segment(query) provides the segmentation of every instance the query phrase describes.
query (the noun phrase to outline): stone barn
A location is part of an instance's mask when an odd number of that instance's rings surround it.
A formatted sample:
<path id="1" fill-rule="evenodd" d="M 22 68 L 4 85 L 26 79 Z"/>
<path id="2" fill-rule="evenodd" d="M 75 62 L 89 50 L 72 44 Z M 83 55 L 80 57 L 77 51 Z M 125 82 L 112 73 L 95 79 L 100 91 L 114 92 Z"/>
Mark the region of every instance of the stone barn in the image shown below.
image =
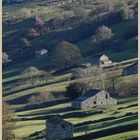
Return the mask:
<path id="1" fill-rule="evenodd" d="M 89 90 L 83 95 L 74 100 L 73 100 L 71 104 L 73 108 L 78 109 L 90 109 L 94 107 L 101 106 L 108 106 L 112 105 L 117 104 L 117 100 L 109 96 L 111 95 L 107 92 L 103 90 L 93 89 L 91 89 Z"/>
<path id="2" fill-rule="evenodd" d="M 99 61 L 100 65 L 107 65 L 112 64 L 112 61 L 105 55 L 103 55 L 101 56 Z"/>
<path id="3" fill-rule="evenodd" d="M 46 140 L 60 140 L 73 137 L 73 124 L 67 121 L 66 121 L 58 116 L 56 116 L 51 118 L 47 121 L 46 122 Z"/>
<path id="4" fill-rule="evenodd" d="M 138 62 L 135 63 L 123 69 L 122 75 L 125 76 L 132 74 L 134 74 L 138 73 Z"/>
<path id="5" fill-rule="evenodd" d="M 35 57 L 37 58 L 46 57 L 48 54 L 48 50 L 46 49 L 42 49 L 35 51 Z"/>

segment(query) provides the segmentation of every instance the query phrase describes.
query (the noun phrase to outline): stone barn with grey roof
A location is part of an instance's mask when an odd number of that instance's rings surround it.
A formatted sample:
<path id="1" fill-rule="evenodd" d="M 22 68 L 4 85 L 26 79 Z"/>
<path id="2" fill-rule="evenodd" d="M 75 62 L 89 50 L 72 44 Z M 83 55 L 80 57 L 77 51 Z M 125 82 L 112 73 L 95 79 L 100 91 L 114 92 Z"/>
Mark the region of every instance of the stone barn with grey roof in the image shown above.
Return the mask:
<path id="1" fill-rule="evenodd" d="M 100 65 L 107 65 L 112 64 L 112 61 L 105 55 L 103 55 L 101 56 L 99 62 L 100 60 Z"/>
<path id="2" fill-rule="evenodd" d="M 60 140 L 73 137 L 73 124 L 67 121 L 66 121 L 58 116 L 54 116 L 56 117 L 53 117 L 47 120 L 49 121 L 46 121 L 46 140 Z"/>
<path id="3" fill-rule="evenodd" d="M 107 92 L 103 90 L 93 89 L 91 89 L 88 91 L 83 95 L 76 99 L 72 101 L 71 106 L 76 109 L 90 109 L 94 107 L 101 106 L 108 106 L 112 105 L 117 104 L 117 100 L 109 96 L 111 95 Z"/>

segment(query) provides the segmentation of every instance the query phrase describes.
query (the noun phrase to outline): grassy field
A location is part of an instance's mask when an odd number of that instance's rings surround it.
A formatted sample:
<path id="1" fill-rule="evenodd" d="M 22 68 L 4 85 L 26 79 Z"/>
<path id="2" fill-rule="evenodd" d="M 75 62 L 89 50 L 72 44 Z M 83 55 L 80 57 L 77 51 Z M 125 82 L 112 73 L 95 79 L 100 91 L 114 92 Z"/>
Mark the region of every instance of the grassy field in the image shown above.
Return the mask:
<path id="1" fill-rule="evenodd" d="M 90 110 L 83 111 L 81 110 L 76 110 L 70 109 L 72 110 L 66 110 L 70 107 L 70 103 L 64 103 L 48 107 L 44 107 L 42 108 L 25 111 L 15 113 L 17 119 L 18 118 L 27 118 L 29 119 L 37 117 L 53 115 L 59 115 L 63 116 L 67 114 L 69 114 L 68 117 L 69 115 L 68 119 L 67 116 L 65 119 L 74 124 L 78 124 L 80 123 L 89 121 L 94 120 L 99 120 L 104 118 L 113 117 L 117 117 L 114 119 L 110 120 L 96 123 L 84 125 L 78 126 L 80 127 L 75 127 L 74 131 L 74 135 L 77 136 L 85 134 L 85 130 L 86 131 L 89 133 L 94 132 L 105 129 L 116 127 L 128 124 L 132 124 L 136 122 L 137 122 L 137 114 L 134 114 L 138 112 L 137 105 L 136 106 L 128 107 L 131 105 L 137 104 L 137 97 L 135 96 L 133 97 L 121 97 L 117 98 L 118 100 L 118 105 L 113 106 L 108 108 L 97 108 Z M 21 136 L 23 137 L 27 136 L 32 133 L 36 131 L 39 131 L 45 128 L 45 120 L 28 120 L 26 121 L 20 121 L 16 123 L 16 126 L 14 132 L 16 133 L 17 137 Z M 90 115 L 86 117 L 72 117 L 71 118 L 70 113 L 75 112 L 75 113 L 86 112 L 91 113 L 98 111 L 100 110 L 101 111 L 102 109 L 103 113 L 94 115 Z M 137 131 L 132 131 L 135 133 L 131 133 L 131 135 L 132 137 L 137 136 Z M 133 113 L 128 116 L 124 116 L 128 113 Z M 119 110 L 120 107 L 123 107 L 124 109 Z M 125 137 L 129 137 L 129 134 L 128 136 L 124 135 L 124 138 Z M 120 134 L 120 139 L 123 135 L 121 134 Z"/>
<path id="2" fill-rule="evenodd" d="M 94 56 L 98 55 L 101 51 L 101 45 L 92 43 L 92 32 L 88 34 L 88 30 L 86 30 L 88 35 L 83 33 L 87 27 L 94 24 L 94 17 L 89 17 L 85 18 L 69 27 L 62 27 L 59 29 L 51 30 L 35 38 L 30 40 L 33 45 L 24 52 L 27 56 L 21 58 L 21 49 L 19 45 L 19 41 L 25 29 L 34 28 L 35 24 L 32 18 L 25 19 L 21 19 L 20 14 L 21 9 L 25 8 L 31 12 L 31 16 L 40 16 L 46 23 L 51 19 L 58 17 L 62 17 L 65 15 L 70 16 L 74 16 L 74 6 L 81 6 L 85 8 L 86 12 L 89 12 L 96 7 L 110 3 L 111 0 L 99 0 L 90 4 L 88 2 L 84 4 L 81 0 L 68 4 L 61 5 L 54 7 L 47 6 L 49 0 L 36 0 L 18 4 L 8 4 L 3 6 L 3 17 L 5 21 L 12 17 L 12 21 L 3 25 L 3 51 L 6 51 L 10 57 L 19 59 L 19 62 L 13 62 L 13 64 L 9 64 L 8 67 L 3 69 L 3 97 L 4 101 L 8 102 L 14 111 L 15 126 L 13 131 L 17 140 L 41 140 L 38 135 L 33 137 L 29 136 L 37 131 L 41 131 L 45 129 L 45 123 L 51 116 L 59 115 L 66 120 L 74 124 L 74 136 L 81 136 L 106 130 L 108 133 L 104 136 L 99 136 L 96 140 L 127 140 L 131 138 L 137 138 L 138 132 L 137 130 L 133 130 L 126 132 L 117 133 L 114 131 L 110 136 L 110 129 L 119 129 L 124 126 L 125 127 L 138 123 L 138 98 L 136 94 L 131 93 L 131 96 L 115 96 L 119 104 L 108 107 L 99 107 L 88 110 L 75 110 L 71 108 L 71 102 L 63 96 L 66 91 L 66 87 L 72 82 L 85 80 L 86 77 L 74 80 L 70 80 L 72 74 L 71 70 L 66 71 L 55 74 L 53 78 L 48 80 L 48 83 L 42 82 L 39 86 L 35 88 L 29 83 L 22 80 L 23 75 L 22 74 L 23 70 L 30 66 L 34 66 L 41 70 L 52 71 L 59 70 L 52 61 L 52 53 L 53 48 L 58 42 L 62 40 L 62 33 L 67 33 L 68 38 L 72 38 L 79 35 L 79 37 L 76 41 L 72 41 L 78 46 L 83 57 L 82 63 L 94 63 Z M 101 53 L 105 53 L 113 62 L 117 62 L 138 57 L 137 48 L 136 36 L 127 39 L 123 38 L 127 31 L 134 30 L 134 19 L 119 21 L 110 26 L 114 35 L 108 43 L 105 43 L 105 51 Z M 28 99 L 33 95 L 40 93 L 46 94 L 50 92 L 57 96 L 61 101 L 56 101 L 48 102 L 42 105 L 36 105 L 33 107 L 28 103 Z M 46 48 L 49 52 L 49 57 L 45 60 L 37 60 L 32 56 L 35 50 L 40 48 Z M 121 82 L 134 83 L 138 80 L 138 74 L 134 74 L 127 76 L 122 76 Z M 119 51 L 112 45 L 115 41 L 122 39 L 123 41 L 123 45 L 121 45 Z M 88 78 L 94 82 L 99 83 L 98 78 L 94 76 Z M 122 68 L 121 68 L 117 70 L 119 77 L 122 72 Z M 102 17 L 107 13 L 102 12 L 99 16 Z M 109 71 L 100 75 L 104 77 Z M 113 0 L 117 3 L 123 0 Z"/>
<path id="3" fill-rule="evenodd" d="M 69 116 L 67 117 L 63 117 L 67 120 L 75 124 L 86 122 L 92 120 L 99 120 L 105 118 L 112 117 L 116 117 L 115 119 L 104 122 L 95 123 L 91 124 L 83 125 L 75 128 L 74 135 L 75 136 L 85 135 L 85 129 L 89 133 L 95 132 L 101 130 L 117 127 L 127 124 L 132 124 L 136 122 L 137 122 L 137 114 L 132 114 L 137 112 L 137 97 L 135 96 L 133 97 L 117 97 L 118 99 L 118 105 L 112 107 L 106 108 L 95 108 L 97 109 L 83 111 L 79 110 L 72 110 L 70 107 L 70 102 L 56 104 L 56 105 L 49 106 L 26 110 L 27 111 L 20 111 L 14 114 L 16 119 L 20 119 L 25 118 L 23 119 L 29 119 L 25 121 L 20 121 L 16 122 L 16 127 L 15 125 L 14 133 L 16 134 L 17 138 L 25 138 L 34 132 L 43 130 L 45 127 L 45 119 L 44 118 L 48 117 L 50 115 L 54 115 Z M 25 106 L 27 103 L 27 99 L 36 92 L 39 91 L 45 92 L 49 91 L 54 92 L 58 92 L 58 94 L 60 94 L 65 91 L 66 86 L 70 81 L 64 82 L 60 82 L 48 85 L 35 89 L 23 90 L 26 85 L 17 86 L 13 87 L 13 84 L 16 82 L 13 80 L 20 79 L 22 75 L 16 75 L 16 74 L 11 77 L 10 78 L 11 75 L 3 79 L 5 83 L 6 82 L 10 82 L 10 84 L 5 84 L 4 89 L 8 89 L 6 92 L 2 93 L 5 95 L 4 99 L 10 102 L 11 102 L 12 106 L 14 109 Z M 81 113 L 85 112 L 89 112 L 90 114 L 86 117 L 74 117 L 70 115 L 73 113 L 77 114 L 78 112 Z M 132 75 L 124 77 L 124 81 L 130 81 L 133 79 L 134 81 L 137 80 L 137 73 L 136 75 Z M 54 82 L 58 80 L 58 81 L 70 76 L 69 72 L 68 74 L 56 76 L 54 79 Z M 91 115 L 95 112 L 100 110 L 104 112 L 101 114 Z M 136 133 L 132 134 L 131 132 L 131 137 L 137 136 L 137 131 L 133 131 Z M 124 116 L 128 113 L 132 113 L 130 116 Z M 118 108 L 120 108 L 122 107 L 125 109 L 118 110 Z M 15 92 L 20 89 L 22 91 L 20 92 Z M 13 94 L 10 94 L 11 91 L 13 91 Z M 7 88 L 10 88 L 9 86 L 11 86 L 10 90 Z M 119 137 L 122 137 L 121 133 Z M 29 138 L 27 139 L 31 139 L 33 138 Z M 30 120 L 33 119 L 35 120 Z"/>

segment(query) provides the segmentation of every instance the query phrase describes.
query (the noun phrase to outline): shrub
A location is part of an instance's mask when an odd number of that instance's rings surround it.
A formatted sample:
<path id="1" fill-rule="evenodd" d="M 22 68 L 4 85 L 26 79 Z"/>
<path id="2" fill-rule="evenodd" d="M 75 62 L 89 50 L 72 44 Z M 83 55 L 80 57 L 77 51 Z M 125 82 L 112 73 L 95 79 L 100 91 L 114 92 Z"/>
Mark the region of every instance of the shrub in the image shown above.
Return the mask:
<path id="1" fill-rule="evenodd" d="M 28 103 L 32 105 L 35 104 L 41 104 L 45 102 L 55 100 L 55 98 L 52 93 L 42 93 L 35 95 L 32 96 L 28 99 Z"/>
<path id="2" fill-rule="evenodd" d="M 65 96 L 70 98 L 73 99 L 74 99 L 80 96 L 84 93 L 85 88 L 85 84 L 81 83 L 73 83 L 69 84 L 66 88 L 67 92 L 66 91 Z"/>

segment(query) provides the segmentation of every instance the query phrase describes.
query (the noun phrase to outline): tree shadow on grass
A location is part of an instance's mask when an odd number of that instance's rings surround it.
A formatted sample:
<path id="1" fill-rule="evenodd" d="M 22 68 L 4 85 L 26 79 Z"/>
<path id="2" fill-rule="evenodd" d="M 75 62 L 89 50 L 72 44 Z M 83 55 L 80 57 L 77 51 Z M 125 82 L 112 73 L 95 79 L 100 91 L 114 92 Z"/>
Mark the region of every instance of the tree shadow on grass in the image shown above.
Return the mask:
<path id="1" fill-rule="evenodd" d="M 9 103 L 11 105 L 15 105 L 26 104 L 28 99 L 29 98 L 36 93 L 34 93 L 34 92 L 28 95 L 25 95 L 21 97 L 16 98 L 12 100 L 7 101 L 7 103 Z"/>
<path id="2" fill-rule="evenodd" d="M 73 110 L 72 109 L 71 107 L 65 107 L 67 108 L 62 108 L 49 110 L 47 111 L 34 113 L 30 114 L 22 115 L 17 115 L 20 117 L 35 116 L 37 116 L 40 115 L 38 116 L 43 115 L 50 115 L 60 113 L 65 113 Z"/>
<path id="3" fill-rule="evenodd" d="M 69 102 L 71 100 L 67 99 L 61 99 L 59 100 L 53 101 L 42 103 L 44 104 L 41 104 L 37 105 L 39 104 L 35 105 L 27 105 L 21 108 L 18 108 L 14 111 L 16 112 L 27 111 L 28 110 L 39 109 L 43 108 L 50 107 L 57 105 L 58 105 Z M 34 95 L 33 93 L 32 95 Z"/>

